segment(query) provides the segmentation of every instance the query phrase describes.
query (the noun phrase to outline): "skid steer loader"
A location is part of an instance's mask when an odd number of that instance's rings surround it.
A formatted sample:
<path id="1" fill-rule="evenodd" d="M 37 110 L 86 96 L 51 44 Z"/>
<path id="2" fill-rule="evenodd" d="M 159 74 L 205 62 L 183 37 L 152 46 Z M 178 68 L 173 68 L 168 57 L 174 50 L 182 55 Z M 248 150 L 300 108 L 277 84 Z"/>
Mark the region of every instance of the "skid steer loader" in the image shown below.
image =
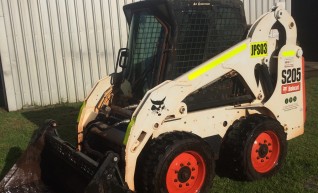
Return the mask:
<path id="1" fill-rule="evenodd" d="M 26 151 L 0 183 L 0 192 L 18 192 L 115 193 L 127 192 L 154 193 L 163 192 L 180 193 L 209 192 L 215 173 L 215 160 L 220 160 L 220 167 L 228 169 L 234 177 L 249 180 L 257 180 L 274 175 L 281 167 L 286 156 L 288 140 L 303 134 L 305 117 L 305 92 L 304 65 L 301 48 L 296 45 L 296 26 L 293 19 L 282 5 L 277 5 L 263 15 L 247 30 L 242 2 L 238 0 L 207 0 L 203 1 L 185 0 L 147 0 L 123 6 L 130 30 L 127 48 L 120 49 L 116 65 L 116 72 L 98 82 L 84 102 L 78 120 L 78 145 L 74 147 L 60 138 L 57 133 L 57 123 L 53 120 L 48 120 L 31 141 Z"/>

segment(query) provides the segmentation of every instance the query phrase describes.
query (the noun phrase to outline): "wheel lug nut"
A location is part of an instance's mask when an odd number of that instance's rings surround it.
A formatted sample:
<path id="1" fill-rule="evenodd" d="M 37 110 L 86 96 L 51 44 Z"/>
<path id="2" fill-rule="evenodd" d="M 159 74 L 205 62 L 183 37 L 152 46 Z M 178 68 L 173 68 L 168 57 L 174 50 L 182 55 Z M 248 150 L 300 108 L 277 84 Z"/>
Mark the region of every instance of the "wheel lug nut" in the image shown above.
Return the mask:
<path id="1" fill-rule="evenodd" d="M 270 154 L 272 151 L 273 150 L 269 150 Z"/>
<path id="2" fill-rule="evenodd" d="M 271 146 L 271 143 L 268 143 L 268 146 Z"/>
<path id="3" fill-rule="evenodd" d="M 182 186 L 182 184 L 179 184 L 180 189 Z"/>
<path id="4" fill-rule="evenodd" d="M 193 166 L 192 171 L 195 171 L 195 168 Z"/>
<path id="5" fill-rule="evenodd" d="M 257 148 L 256 152 L 258 153 L 259 151 Z"/>
<path id="6" fill-rule="evenodd" d="M 260 159 L 259 155 L 257 158 L 258 159 Z"/>
<path id="7" fill-rule="evenodd" d="M 187 164 L 188 166 L 192 164 L 190 163 L 189 161 Z"/>
<path id="8" fill-rule="evenodd" d="M 191 176 L 191 179 L 194 179 L 194 176 Z"/>
<path id="9" fill-rule="evenodd" d="M 186 183 L 186 186 L 189 186 L 189 183 Z"/>
<path id="10" fill-rule="evenodd" d="M 269 157 L 266 157 L 266 159 L 269 159 Z"/>
<path id="11" fill-rule="evenodd" d="M 267 140 L 264 140 L 264 143 L 267 143 Z"/>
<path id="12" fill-rule="evenodd" d="M 175 179 L 174 182 L 177 182 L 179 180 Z"/>
<path id="13" fill-rule="evenodd" d="M 264 162 L 263 158 L 262 160 L 261 158 L 261 162 Z"/>
<path id="14" fill-rule="evenodd" d="M 181 164 L 179 165 L 182 167 L 185 165 Z"/>

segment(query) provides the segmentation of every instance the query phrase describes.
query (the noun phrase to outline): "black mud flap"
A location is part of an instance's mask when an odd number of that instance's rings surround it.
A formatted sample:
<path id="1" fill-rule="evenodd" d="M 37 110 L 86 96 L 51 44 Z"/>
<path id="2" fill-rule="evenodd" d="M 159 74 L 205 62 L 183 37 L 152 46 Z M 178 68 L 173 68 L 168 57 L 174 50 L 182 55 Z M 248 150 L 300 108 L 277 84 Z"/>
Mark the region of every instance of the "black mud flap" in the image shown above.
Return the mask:
<path id="1" fill-rule="evenodd" d="M 32 139 L 27 149 L 2 180 L 0 183 L 0 193 L 87 193 L 131 193 L 126 184 L 123 180 L 117 164 L 119 160 L 119 156 L 113 152 L 107 152 L 103 161 L 99 163 L 93 160 L 84 154 L 78 151 L 67 143 L 59 138 L 55 131 L 56 122 L 52 120 L 48 120 L 45 124 Z"/>

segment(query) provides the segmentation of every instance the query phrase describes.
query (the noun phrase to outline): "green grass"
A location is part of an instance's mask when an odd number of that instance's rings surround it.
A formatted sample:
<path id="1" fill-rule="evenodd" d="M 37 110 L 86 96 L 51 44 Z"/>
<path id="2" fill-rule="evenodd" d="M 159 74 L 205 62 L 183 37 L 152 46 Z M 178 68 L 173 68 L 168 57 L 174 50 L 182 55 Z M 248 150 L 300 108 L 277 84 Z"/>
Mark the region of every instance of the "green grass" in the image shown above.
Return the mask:
<path id="1" fill-rule="evenodd" d="M 286 162 L 280 172 L 272 178 L 254 182 L 246 182 L 236 181 L 226 178 L 215 177 L 214 185 L 211 192 L 229 192 L 233 193 L 250 192 L 271 193 L 314 192 L 318 192 L 318 101 L 318 78 L 312 78 L 307 80 L 307 120 L 305 128 L 305 134 L 295 139 L 289 141 L 288 154 Z M 0 110 L 0 179 L 4 176 L 26 147 L 35 130 L 42 124 L 45 119 L 50 118 L 57 120 L 60 126 L 59 133 L 63 138 L 75 143 L 76 122 L 77 114 L 81 104 L 69 104 L 23 111 L 9 113 L 1 109 Z"/>

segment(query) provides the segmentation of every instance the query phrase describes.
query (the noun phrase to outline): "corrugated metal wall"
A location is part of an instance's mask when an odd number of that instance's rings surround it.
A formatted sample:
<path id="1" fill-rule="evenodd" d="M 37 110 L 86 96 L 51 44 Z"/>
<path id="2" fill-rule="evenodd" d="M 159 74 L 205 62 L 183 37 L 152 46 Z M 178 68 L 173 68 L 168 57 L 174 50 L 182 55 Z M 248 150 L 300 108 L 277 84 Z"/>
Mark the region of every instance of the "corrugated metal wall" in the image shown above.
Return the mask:
<path id="1" fill-rule="evenodd" d="M 125 47 L 127 38 L 127 27 L 122 10 L 124 4 L 133 2 L 135 0 L 1 0 L 0 8 L 1 50 L 1 55 L 7 98 L 8 110 L 16 110 L 30 106 L 55 104 L 65 102 L 73 102 L 83 100 L 97 80 L 105 76 L 109 73 L 113 72 L 115 59 L 117 54 L 117 50 L 121 47 Z"/>
<path id="2" fill-rule="evenodd" d="M 278 2 L 285 2 L 286 10 L 288 10 L 289 13 L 291 13 L 291 0 L 242 0 L 244 4 L 244 6 L 246 17 L 247 23 L 251 24 L 260 16 L 264 13 L 268 11 Z"/>
<path id="3" fill-rule="evenodd" d="M 126 46 L 127 36 L 127 27 L 122 9 L 122 5 L 139 0 L 0 0 L 0 50 L 7 103 L 7 107 L 10 111 L 33 106 L 41 106 L 67 102 L 82 101 L 96 81 L 113 71 L 118 49 Z M 268 11 L 277 0 L 244 0 L 247 19 L 249 23 L 253 21 L 264 12 Z M 286 0 L 288 10 L 290 10 L 291 0 Z"/>

